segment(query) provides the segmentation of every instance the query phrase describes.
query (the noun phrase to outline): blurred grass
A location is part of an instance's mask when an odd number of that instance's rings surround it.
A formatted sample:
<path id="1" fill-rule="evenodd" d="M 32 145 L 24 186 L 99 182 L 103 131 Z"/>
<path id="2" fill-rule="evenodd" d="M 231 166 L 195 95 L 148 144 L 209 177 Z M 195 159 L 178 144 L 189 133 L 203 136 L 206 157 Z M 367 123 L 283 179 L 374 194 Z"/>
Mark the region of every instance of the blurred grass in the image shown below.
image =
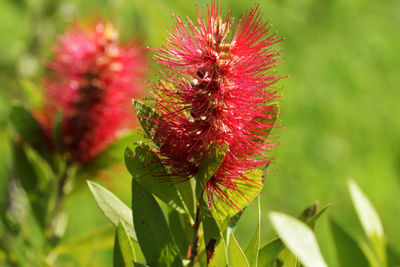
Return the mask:
<path id="1" fill-rule="evenodd" d="M 307 205 L 318 199 L 322 205 L 334 202 L 328 213 L 355 233 L 362 234 L 346 188 L 346 179 L 353 176 L 377 208 L 390 241 L 400 248 L 400 232 L 397 227 L 400 216 L 400 122 L 398 118 L 400 111 L 399 99 L 400 69 L 400 0 L 375 1 L 371 0 L 268 0 L 262 2 L 260 7 L 266 19 L 271 18 L 272 28 L 287 39 L 278 45 L 283 57 L 277 71 L 282 75 L 289 74 L 290 78 L 282 80 L 278 86 L 283 87 L 282 124 L 286 129 L 274 132 L 281 144 L 277 149 L 276 163 L 272 166 L 262 197 L 263 217 L 262 238 L 263 244 L 274 235 L 267 219 L 267 212 L 274 210 L 296 215 Z M 9 162 L 7 139 L 7 116 L 10 100 L 14 98 L 25 99 L 17 84 L 18 78 L 27 77 L 39 83 L 44 70 L 40 66 L 51 56 L 50 45 L 71 21 L 82 18 L 105 16 L 118 20 L 123 39 L 135 35 L 147 46 L 160 47 L 166 34 L 166 26 L 171 25 L 170 11 L 182 16 L 195 14 L 194 2 L 181 0 L 170 1 L 120 0 L 112 1 L 78 0 L 64 1 L 30 0 L 2 0 L 0 4 L 0 165 L 1 185 L 3 190 Z M 69 205 L 72 215 L 68 231 L 69 236 L 106 222 L 85 188 Z M 255 209 L 251 207 L 238 224 L 239 243 L 246 244 L 255 225 Z M 325 219 L 317 227 L 323 253 L 331 267 L 336 265 Z M 112 177 L 108 182 L 115 192 L 129 203 L 129 178 Z M 238 16 L 255 1 L 224 1 L 224 8 L 231 4 L 234 16 Z M 85 217 L 79 216 L 84 202 Z M 199 1 L 198 6 L 204 6 L 207 1 Z"/>

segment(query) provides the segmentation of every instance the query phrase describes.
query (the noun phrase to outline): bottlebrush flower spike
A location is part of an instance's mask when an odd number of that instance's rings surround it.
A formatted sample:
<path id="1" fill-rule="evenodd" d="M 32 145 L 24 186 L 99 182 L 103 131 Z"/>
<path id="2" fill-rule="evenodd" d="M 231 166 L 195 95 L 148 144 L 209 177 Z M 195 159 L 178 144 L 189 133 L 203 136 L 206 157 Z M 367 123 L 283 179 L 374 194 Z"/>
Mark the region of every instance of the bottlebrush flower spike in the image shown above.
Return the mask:
<path id="1" fill-rule="evenodd" d="M 42 115 L 44 127 L 48 133 L 51 132 L 51 125 L 57 110 L 61 109 L 63 113 L 62 134 L 63 149 L 69 152 L 74 160 L 80 163 L 85 163 L 91 160 L 108 145 L 125 129 L 132 126 L 130 107 L 130 99 L 141 95 L 144 91 L 143 82 L 145 78 L 146 63 L 144 50 L 137 44 L 133 42 L 122 44 L 118 44 L 118 30 L 109 22 L 99 21 L 92 27 L 84 27 L 76 25 L 59 38 L 59 44 L 54 46 L 55 58 L 48 66 L 52 73 L 44 80 L 47 93 L 47 104 Z"/>
<path id="2" fill-rule="evenodd" d="M 164 68 L 162 82 L 153 85 L 152 95 L 156 103 L 154 108 L 162 115 L 162 120 L 155 120 L 155 133 L 151 137 L 159 146 L 159 155 L 164 164 L 168 167 L 172 177 L 179 180 L 189 179 L 196 173 L 203 157 L 216 145 L 228 144 L 229 148 L 221 165 L 205 186 L 205 191 L 211 204 L 215 197 L 228 198 L 225 190 L 239 190 L 238 185 L 242 183 L 252 183 L 256 186 L 263 186 L 244 176 L 245 172 L 270 162 L 271 157 L 265 156 L 263 152 L 276 145 L 265 136 L 274 126 L 276 111 L 275 103 L 280 96 L 278 89 L 273 86 L 281 77 L 274 76 L 272 72 L 279 53 L 270 49 L 272 45 L 282 40 L 269 33 L 270 27 L 261 20 L 257 4 L 235 22 L 229 10 L 224 19 L 221 15 L 221 8 L 218 1 L 208 5 L 204 20 L 198 10 L 196 23 L 187 18 L 187 24 L 174 14 L 174 27 L 170 30 L 166 46 L 158 50 L 155 58 Z M 234 205 L 235 201 L 231 199 L 225 199 Z"/>

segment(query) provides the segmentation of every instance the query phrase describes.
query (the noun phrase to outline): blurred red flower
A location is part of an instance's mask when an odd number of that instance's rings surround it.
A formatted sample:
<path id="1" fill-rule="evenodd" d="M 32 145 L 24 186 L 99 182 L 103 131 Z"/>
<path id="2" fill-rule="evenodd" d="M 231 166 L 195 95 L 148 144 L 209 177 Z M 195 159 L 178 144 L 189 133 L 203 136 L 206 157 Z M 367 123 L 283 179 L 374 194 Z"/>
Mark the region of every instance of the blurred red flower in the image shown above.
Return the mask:
<path id="1" fill-rule="evenodd" d="M 237 190 L 239 183 L 252 183 L 256 186 L 261 186 L 243 175 L 246 171 L 269 163 L 272 158 L 263 154 L 276 144 L 265 136 L 274 126 L 276 112 L 274 103 L 280 98 L 279 91 L 273 84 L 283 77 L 275 76 L 273 72 L 279 53 L 270 49 L 272 45 L 282 40 L 277 38 L 275 34 L 270 34 L 268 25 L 261 20 L 257 5 L 235 21 L 231 16 L 230 9 L 225 17 L 221 17 L 221 8 L 218 1 L 208 5 L 204 18 L 198 10 L 197 23 L 187 19 L 187 24 L 174 14 L 174 26 L 168 33 L 167 45 L 158 50 L 155 58 L 163 67 L 164 72 L 161 82 L 153 85 L 152 94 L 156 103 L 155 108 L 162 115 L 162 119 L 156 121 L 156 132 L 151 138 L 160 144 L 159 153 L 161 160 L 167 166 L 173 179 L 187 180 L 196 173 L 203 157 L 216 145 L 228 144 L 229 149 L 222 164 L 206 185 L 205 190 L 210 201 L 214 202 L 214 197 L 227 197 L 224 190 Z M 234 205 L 234 201 L 227 199 Z"/>
<path id="2" fill-rule="evenodd" d="M 73 160 L 84 164 L 92 159 L 116 138 L 124 130 L 133 126 L 132 116 L 130 107 L 132 98 L 137 98 L 144 93 L 143 82 L 145 78 L 147 63 L 145 57 L 145 52 L 140 45 L 132 41 L 121 45 L 118 41 L 118 31 L 110 22 L 98 21 L 91 27 L 85 27 L 81 25 L 76 25 L 59 38 L 59 43 L 54 46 L 55 59 L 47 64 L 52 74 L 45 78 L 46 96 L 46 102 L 41 120 L 49 136 L 51 136 L 51 127 L 57 110 L 62 110 L 63 117 L 62 130 L 62 140 L 63 150 L 69 152 Z"/>

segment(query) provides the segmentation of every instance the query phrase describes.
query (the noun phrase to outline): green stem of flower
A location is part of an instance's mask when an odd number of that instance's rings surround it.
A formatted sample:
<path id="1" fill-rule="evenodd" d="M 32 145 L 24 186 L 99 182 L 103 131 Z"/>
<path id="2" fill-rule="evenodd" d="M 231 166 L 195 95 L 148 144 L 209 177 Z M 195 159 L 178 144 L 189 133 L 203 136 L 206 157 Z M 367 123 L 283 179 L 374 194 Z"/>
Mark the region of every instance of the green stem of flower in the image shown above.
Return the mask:
<path id="1" fill-rule="evenodd" d="M 200 230 L 201 218 L 202 201 L 200 200 L 197 205 L 195 221 L 193 228 L 193 237 L 190 254 L 189 259 L 190 261 L 187 267 L 193 267 L 194 263 L 195 263 L 198 252 L 199 231 Z"/>
<path id="2" fill-rule="evenodd" d="M 54 227 L 59 213 L 62 208 L 61 206 L 65 196 L 65 186 L 67 182 L 69 176 L 69 172 L 72 165 L 72 161 L 68 160 L 66 163 L 65 167 L 62 172 L 58 181 L 55 196 L 55 203 L 50 212 L 49 224 L 48 225 L 49 235 L 49 239 L 51 239 L 56 238 L 55 234 L 53 230 Z"/>

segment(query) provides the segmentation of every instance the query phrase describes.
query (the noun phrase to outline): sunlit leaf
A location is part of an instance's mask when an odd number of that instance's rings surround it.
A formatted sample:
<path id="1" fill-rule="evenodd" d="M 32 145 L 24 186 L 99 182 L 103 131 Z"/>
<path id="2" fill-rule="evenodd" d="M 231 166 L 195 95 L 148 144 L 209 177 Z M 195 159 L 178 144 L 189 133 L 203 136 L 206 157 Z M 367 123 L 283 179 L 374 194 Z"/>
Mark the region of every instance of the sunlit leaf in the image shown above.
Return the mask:
<path id="1" fill-rule="evenodd" d="M 255 120 L 265 123 L 266 121 L 270 127 L 262 131 L 262 134 L 264 138 L 267 138 L 271 132 L 279 116 L 280 108 L 278 103 L 276 102 L 269 104 L 271 110 L 268 114 L 268 117 L 266 118 L 261 118 L 263 119 L 257 118 Z"/>
<path id="2" fill-rule="evenodd" d="M 244 173 L 244 176 L 250 180 L 248 181 L 246 180 L 238 181 L 237 184 L 238 187 L 234 190 L 225 190 L 226 198 L 222 197 L 215 199 L 213 204 L 210 209 L 220 228 L 224 231 L 227 226 L 227 221 L 241 210 L 242 210 L 256 198 L 259 194 L 263 188 L 262 184 L 262 180 L 264 175 L 262 170 L 257 169 L 253 169 Z M 234 204 L 233 206 L 232 201 Z"/>
<path id="3" fill-rule="evenodd" d="M 133 266 L 136 267 L 150 267 L 150 266 L 145 264 L 134 262 L 133 261 Z"/>
<path id="4" fill-rule="evenodd" d="M 138 119 L 142 126 L 144 130 L 149 137 L 153 137 L 155 133 L 155 128 L 156 124 L 155 124 L 154 120 L 159 120 L 162 118 L 161 117 L 153 107 L 147 105 L 140 101 L 136 100 L 132 100 L 133 106 L 138 118 Z M 154 143 L 158 145 L 158 144 L 157 140 L 153 140 Z"/>
<path id="5" fill-rule="evenodd" d="M 243 267 L 250 266 L 248 261 L 244 253 L 233 234 L 231 232 L 230 236 L 229 240 L 230 240 L 228 247 L 229 266 L 236 267 Z"/>
<path id="6" fill-rule="evenodd" d="M 275 230 L 276 230 L 280 237 L 293 254 L 297 256 L 302 263 L 307 267 L 322 267 L 327 266 L 321 254 L 314 234 L 310 228 L 303 223 L 296 219 L 290 216 L 280 213 L 275 212 L 271 212 L 269 217 Z"/>
<path id="7" fill-rule="evenodd" d="M 245 252 L 246 257 L 248 260 L 250 266 L 253 267 L 257 267 L 258 265 L 258 257 L 260 246 L 261 218 L 260 196 L 259 195 L 257 199 L 258 209 L 258 222 L 255 233 L 254 233 L 252 238 Z"/>
<path id="8" fill-rule="evenodd" d="M 176 187 L 181 197 L 183 202 L 187 208 L 187 212 L 188 212 L 192 219 L 194 219 L 197 200 L 195 198 L 195 185 L 196 183 L 194 179 L 191 179 L 188 181 L 175 184 Z"/>
<path id="9" fill-rule="evenodd" d="M 199 199 L 202 193 L 207 182 L 218 169 L 222 163 L 225 157 L 225 155 L 228 150 L 228 146 L 226 145 L 221 147 L 217 146 L 212 149 L 209 153 L 204 156 L 201 163 L 195 176 L 196 184 L 196 199 Z"/>
<path id="10" fill-rule="evenodd" d="M 354 181 L 350 180 L 348 185 L 349 185 L 350 194 L 357 213 L 362 226 L 368 238 L 373 245 L 375 252 L 382 264 L 386 264 L 386 242 L 384 233 L 382 225 L 379 217 L 375 209 L 369 200 Z"/>
<path id="11" fill-rule="evenodd" d="M 106 217 L 117 227 L 121 220 L 124 224 L 130 237 L 136 241 L 137 239 L 133 224 L 132 213 L 131 209 L 112 193 L 100 185 L 96 183 L 91 181 L 87 181 L 89 187 L 98 205 Z"/>
<path id="12" fill-rule="evenodd" d="M 300 267 L 300 263 L 298 259 L 289 249 L 286 248 L 282 250 L 278 257 L 278 266 L 287 267 Z M 283 265 L 280 265 L 281 264 Z"/>
<path id="13" fill-rule="evenodd" d="M 179 251 L 172 237 L 166 221 L 160 207 L 152 195 L 132 178 L 132 211 L 134 215 L 133 219 L 138 240 L 140 246 L 148 264 L 151 266 L 183 266 Z"/>
<path id="14" fill-rule="evenodd" d="M 140 142 L 136 144 L 133 151 L 128 147 L 125 151 L 125 162 L 128 170 L 131 174 L 133 178 L 147 190 L 155 195 L 171 207 L 182 213 L 187 209 L 173 182 L 168 180 L 167 173 L 164 167 L 156 154 L 152 152 L 150 147 L 146 144 Z"/>
<path id="15" fill-rule="evenodd" d="M 122 222 L 120 222 L 116 230 L 115 236 L 113 256 L 113 263 L 114 267 L 124 267 L 122 266 L 128 267 L 132 266 L 132 262 L 136 260 L 135 252 L 131 241 L 129 237 L 125 227 Z"/>
<path id="16" fill-rule="evenodd" d="M 27 79 L 23 79 L 19 81 L 20 85 L 24 92 L 30 104 L 34 107 L 38 107 L 42 104 L 43 100 L 43 90 L 37 85 L 32 81 Z"/>

